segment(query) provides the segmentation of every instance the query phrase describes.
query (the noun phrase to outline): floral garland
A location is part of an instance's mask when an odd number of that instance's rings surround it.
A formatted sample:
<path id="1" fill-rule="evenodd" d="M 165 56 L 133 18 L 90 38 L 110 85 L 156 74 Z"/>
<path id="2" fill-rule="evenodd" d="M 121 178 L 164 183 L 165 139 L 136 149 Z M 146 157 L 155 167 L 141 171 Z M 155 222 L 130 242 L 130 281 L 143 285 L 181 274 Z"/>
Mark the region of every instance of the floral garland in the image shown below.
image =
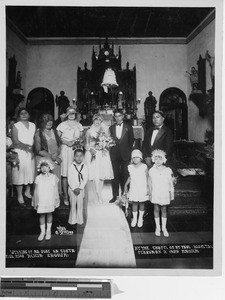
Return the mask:
<path id="1" fill-rule="evenodd" d="M 84 140 L 79 138 L 77 138 L 74 142 L 72 148 L 74 150 L 78 149 L 82 149 L 83 151 L 84 147 Z"/>
<path id="2" fill-rule="evenodd" d="M 39 171 L 40 173 L 42 164 L 47 164 L 48 165 L 50 170 L 52 171 L 54 168 L 54 166 L 51 162 L 51 161 L 45 158 L 44 160 L 44 158 L 40 160 L 37 166 L 38 173 Z"/>

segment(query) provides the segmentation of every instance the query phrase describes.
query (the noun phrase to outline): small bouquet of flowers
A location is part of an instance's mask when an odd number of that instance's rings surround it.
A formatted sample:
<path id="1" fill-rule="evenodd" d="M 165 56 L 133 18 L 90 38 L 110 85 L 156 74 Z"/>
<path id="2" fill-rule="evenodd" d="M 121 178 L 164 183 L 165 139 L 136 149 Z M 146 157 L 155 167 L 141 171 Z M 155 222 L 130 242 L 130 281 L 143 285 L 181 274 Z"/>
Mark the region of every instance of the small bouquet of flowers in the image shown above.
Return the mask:
<path id="1" fill-rule="evenodd" d="M 74 150 L 79 149 L 84 149 L 84 140 L 83 140 L 79 138 L 77 138 L 74 142 L 72 149 Z"/>
<path id="2" fill-rule="evenodd" d="M 19 170 L 19 164 L 20 162 L 18 157 L 18 153 L 14 151 L 14 148 L 13 147 L 9 147 L 6 151 L 6 157 L 7 163 L 8 163 L 13 167 L 17 167 Z"/>
<path id="3" fill-rule="evenodd" d="M 102 151 L 102 155 L 103 155 L 112 147 L 116 145 L 115 141 L 109 136 L 105 136 L 107 135 L 103 132 L 101 132 L 95 139 L 95 150 L 100 151 Z M 95 154 L 93 154 L 92 157 L 91 162 L 94 158 L 95 160 Z"/>
<path id="4" fill-rule="evenodd" d="M 127 218 L 128 214 L 129 200 L 127 195 L 126 193 L 122 195 L 117 197 L 117 200 L 114 202 L 122 208 L 123 206 L 125 209 L 125 215 Z"/>

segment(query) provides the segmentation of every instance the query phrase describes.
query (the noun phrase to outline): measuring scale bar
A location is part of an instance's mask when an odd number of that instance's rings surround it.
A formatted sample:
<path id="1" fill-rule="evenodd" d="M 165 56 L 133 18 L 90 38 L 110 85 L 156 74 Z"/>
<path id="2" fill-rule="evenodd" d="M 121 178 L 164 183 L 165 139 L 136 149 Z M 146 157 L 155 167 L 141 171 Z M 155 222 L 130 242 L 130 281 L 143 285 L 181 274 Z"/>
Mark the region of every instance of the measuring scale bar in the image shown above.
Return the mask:
<path id="1" fill-rule="evenodd" d="M 52 298 L 50 297 L 59 298 L 111 298 L 111 280 L 89 279 L 55 279 L 32 278 L 1 278 L 1 285 L 0 296 L 5 297 L 45 297 Z"/>

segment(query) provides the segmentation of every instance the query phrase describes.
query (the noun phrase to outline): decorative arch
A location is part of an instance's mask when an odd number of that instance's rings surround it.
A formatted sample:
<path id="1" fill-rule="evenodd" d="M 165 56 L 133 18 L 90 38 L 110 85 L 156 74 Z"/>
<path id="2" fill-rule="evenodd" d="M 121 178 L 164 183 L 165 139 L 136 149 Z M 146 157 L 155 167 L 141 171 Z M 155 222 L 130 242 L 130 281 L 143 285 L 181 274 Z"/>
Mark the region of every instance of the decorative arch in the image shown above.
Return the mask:
<path id="1" fill-rule="evenodd" d="M 178 88 L 174 87 L 171 87 L 166 89 L 161 93 L 159 103 L 159 109 L 165 112 L 165 124 L 173 131 L 175 140 L 186 139 L 188 139 L 188 117 L 187 100 L 186 96 L 184 92 Z"/>
<path id="2" fill-rule="evenodd" d="M 42 113 L 47 113 L 51 114 L 54 119 L 54 97 L 52 93 L 49 89 L 42 87 L 37 87 L 30 91 L 27 98 L 27 107 L 30 111 L 31 116 L 31 120 L 37 125 L 38 125 L 38 121 Z"/>

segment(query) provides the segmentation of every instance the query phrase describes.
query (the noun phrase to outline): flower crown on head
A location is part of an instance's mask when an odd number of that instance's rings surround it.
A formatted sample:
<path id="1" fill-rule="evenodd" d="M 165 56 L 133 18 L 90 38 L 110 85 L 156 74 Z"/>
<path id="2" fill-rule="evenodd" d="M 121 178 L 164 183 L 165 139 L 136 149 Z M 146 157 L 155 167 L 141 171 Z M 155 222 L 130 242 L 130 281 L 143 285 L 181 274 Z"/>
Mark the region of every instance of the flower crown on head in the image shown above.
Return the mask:
<path id="1" fill-rule="evenodd" d="M 166 154 L 163 150 L 157 149 L 153 151 L 152 152 L 151 156 L 152 162 L 155 162 L 156 155 L 157 156 L 163 157 L 162 158 L 163 163 L 166 163 L 167 159 L 166 158 Z"/>
<path id="2" fill-rule="evenodd" d="M 49 166 L 49 169 L 52 171 L 54 169 L 54 165 L 47 159 L 41 159 L 38 164 L 37 167 L 37 169 L 40 173 L 42 165 L 44 165 L 44 164 Z"/>

